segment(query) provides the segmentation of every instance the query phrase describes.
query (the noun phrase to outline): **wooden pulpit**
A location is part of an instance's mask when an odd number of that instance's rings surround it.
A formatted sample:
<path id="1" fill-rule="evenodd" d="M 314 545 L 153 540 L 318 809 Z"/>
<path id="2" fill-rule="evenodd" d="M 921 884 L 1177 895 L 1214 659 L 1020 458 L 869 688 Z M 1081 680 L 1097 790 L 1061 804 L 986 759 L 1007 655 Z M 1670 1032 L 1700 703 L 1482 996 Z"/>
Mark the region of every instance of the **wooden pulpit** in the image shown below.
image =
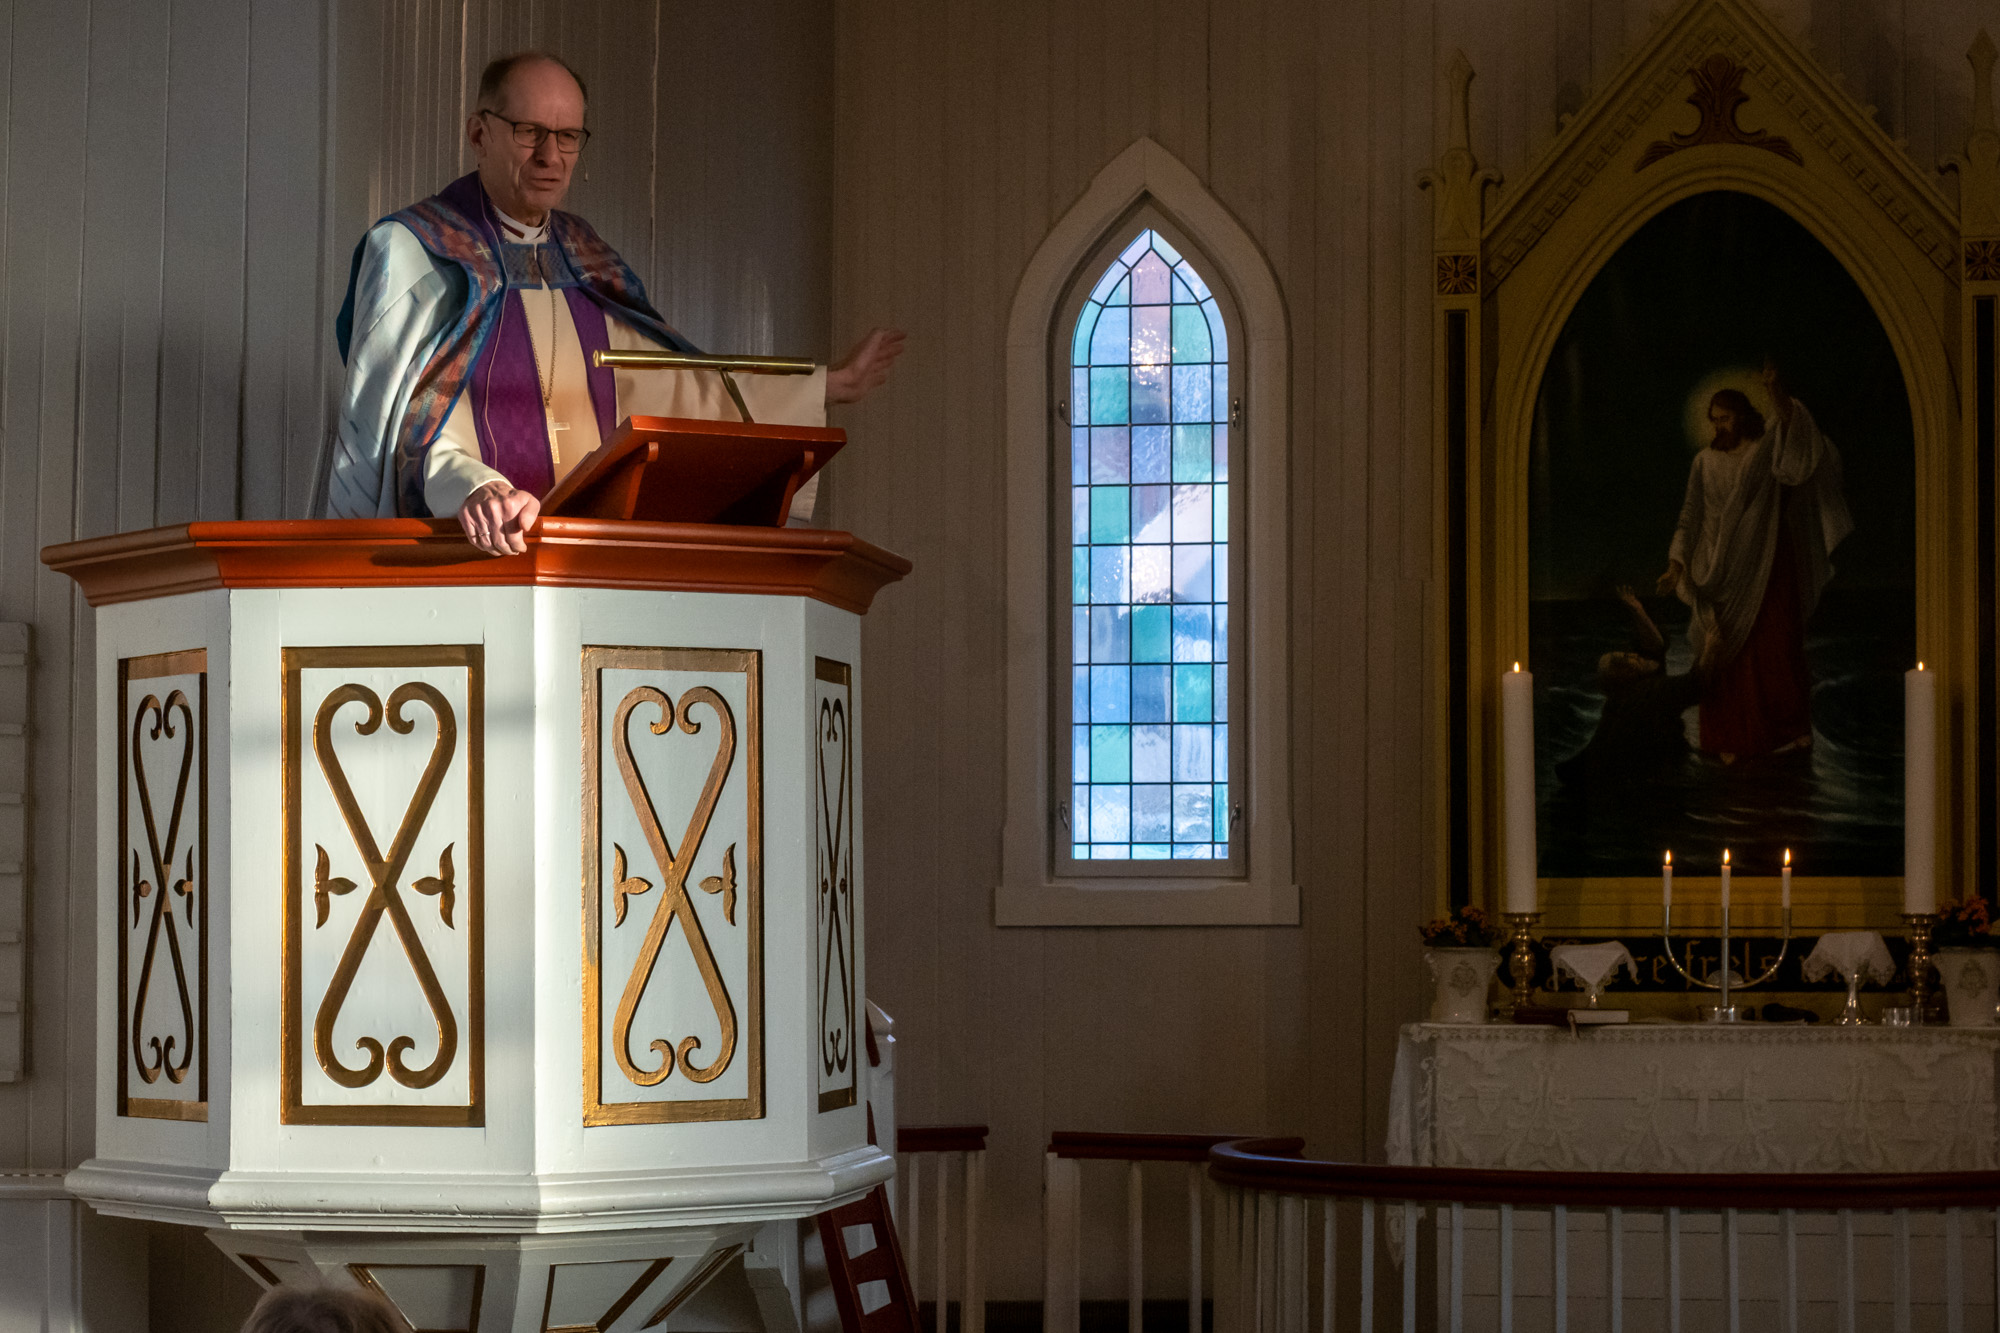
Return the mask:
<path id="1" fill-rule="evenodd" d="M 891 1173 L 891 1159 L 867 1140 L 860 838 L 860 616 L 910 564 L 847 533 L 777 527 L 795 487 L 840 446 L 839 432 L 639 420 L 578 471 L 516 556 L 482 557 L 451 521 L 201 522 L 48 548 L 43 560 L 80 584 L 97 616 L 97 1154 L 68 1178 L 72 1191 L 106 1213 L 200 1226 L 258 1282 L 333 1279 L 379 1287 L 416 1327 L 474 1332 L 655 1326 L 769 1224 L 857 1199 Z"/>
<path id="2" fill-rule="evenodd" d="M 543 514 L 573 517 L 667 522 L 783 526 L 796 493 L 846 442 L 842 430 L 639 416 L 626 420 L 609 441 L 579 463 L 542 501 Z"/>

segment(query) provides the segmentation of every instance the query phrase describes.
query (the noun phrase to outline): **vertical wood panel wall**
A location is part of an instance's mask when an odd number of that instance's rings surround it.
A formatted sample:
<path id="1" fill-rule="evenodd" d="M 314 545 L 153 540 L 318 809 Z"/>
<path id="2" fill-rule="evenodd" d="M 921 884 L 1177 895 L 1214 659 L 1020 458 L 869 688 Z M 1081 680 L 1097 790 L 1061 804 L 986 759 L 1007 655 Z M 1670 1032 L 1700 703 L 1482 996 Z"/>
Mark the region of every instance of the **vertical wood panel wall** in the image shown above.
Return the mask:
<path id="1" fill-rule="evenodd" d="M 1457 46 L 1473 61 L 1473 144 L 1483 164 L 1517 176 L 1651 28 L 1660 0 L 1037 0 L 998 7 L 969 0 L 840 0 L 836 51 L 835 342 L 877 321 L 909 328 L 912 344 L 898 383 L 844 420 L 855 441 L 836 468 L 834 521 L 915 559 L 917 572 L 883 598 L 867 622 L 867 858 L 871 995 L 899 1020 L 899 1101 L 905 1121 L 990 1123 L 991 1295 L 1010 1300 L 1039 1294 L 1040 1148 L 1051 1128 L 1306 1133 L 1317 1152 L 1379 1158 L 1397 1024 L 1421 1016 L 1429 998 L 1415 931 L 1433 907 L 1424 679 L 1432 551 L 1430 205 L 1415 179 L 1442 148 L 1440 70 Z M 1249 484 L 1286 486 L 1291 500 L 1294 825 L 1303 928 L 1023 929 L 991 925 L 1003 809 L 1003 336 L 1014 289 L 1032 251 L 1103 165 L 1142 134 L 1177 154 L 1259 240 L 1281 282 L 1292 334 L 1291 472 Z M 1964 51 L 1989 12 L 1970 0 L 1780 0 L 1772 6 L 1928 169 L 1962 144 L 1970 97 Z M 1122 1220 L 1115 1185 L 1101 1191 L 1086 1240 L 1086 1296 L 1122 1295 Z M 1171 1248 L 1148 1266 L 1168 1295 L 1178 1272 Z"/>
<path id="2" fill-rule="evenodd" d="M 571 202 L 629 258 L 669 320 L 717 350 L 825 354 L 831 287 L 832 8 L 821 0 L 758 0 L 725 8 L 626 0 L 563 5 L 531 0 L 11 0 L 0 28 L 0 621 L 32 621 L 30 1075 L 0 1089 L 0 1169 L 71 1167 L 91 1152 L 94 1073 L 93 648 L 88 607 L 36 558 L 42 545 L 194 519 L 304 517 L 340 371 L 330 332 L 354 246 L 373 219 L 433 191 L 471 166 L 462 145 L 463 120 L 482 65 L 500 52 L 535 44 L 563 51 L 591 85 L 594 138 Z"/>

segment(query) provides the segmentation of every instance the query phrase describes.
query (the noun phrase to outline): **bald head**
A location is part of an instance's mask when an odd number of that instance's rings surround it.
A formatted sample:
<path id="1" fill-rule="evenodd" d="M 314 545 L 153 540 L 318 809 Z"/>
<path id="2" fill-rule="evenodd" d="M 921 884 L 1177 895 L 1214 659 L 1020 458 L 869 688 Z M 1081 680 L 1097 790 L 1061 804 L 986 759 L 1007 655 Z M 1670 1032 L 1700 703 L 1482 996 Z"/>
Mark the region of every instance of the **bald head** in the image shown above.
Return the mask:
<path id="1" fill-rule="evenodd" d="M 515 71 L 530 66 L 551 66 L 563 72 L 575 84 L 579 98 L 587 102 L 587 89 L 580 75 L 558 56 L 550 52 L 530 49 L 516 52 L 496 58 L 487 64 L 482 72 L 477 97 L 477 106 L 496 111 L 504 111 L 507 82 Z"/>
<path id="2" fill-rule="evenodd" d="M 467 122 L 467 135 L 483 185 L 496 207 L 524 223 L 539 224 L 565 197 L 579 150 L 564 151 L 555 132 L 583 130 L 586 104 L 583 82 L 558 56 L 530 51 L 504 57 L 489 64 L 481 79 L 478 107 Z"/>

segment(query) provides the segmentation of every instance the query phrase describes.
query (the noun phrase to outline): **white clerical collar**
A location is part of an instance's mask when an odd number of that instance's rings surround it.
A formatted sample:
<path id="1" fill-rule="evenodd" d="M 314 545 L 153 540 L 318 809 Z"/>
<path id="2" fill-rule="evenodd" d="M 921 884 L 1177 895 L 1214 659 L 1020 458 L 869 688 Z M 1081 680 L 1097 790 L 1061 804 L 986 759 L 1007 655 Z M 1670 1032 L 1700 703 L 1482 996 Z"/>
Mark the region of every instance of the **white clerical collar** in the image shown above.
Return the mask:
<path id="1" fill-rule="evenodd" d="M 530 226 L 511 217 L 495 205 L 492 210 L 500 226 L 503 238 L 507 243 L 538 245 L 546 242 L 548 229 L 546 219 L 542 223 Z"/>

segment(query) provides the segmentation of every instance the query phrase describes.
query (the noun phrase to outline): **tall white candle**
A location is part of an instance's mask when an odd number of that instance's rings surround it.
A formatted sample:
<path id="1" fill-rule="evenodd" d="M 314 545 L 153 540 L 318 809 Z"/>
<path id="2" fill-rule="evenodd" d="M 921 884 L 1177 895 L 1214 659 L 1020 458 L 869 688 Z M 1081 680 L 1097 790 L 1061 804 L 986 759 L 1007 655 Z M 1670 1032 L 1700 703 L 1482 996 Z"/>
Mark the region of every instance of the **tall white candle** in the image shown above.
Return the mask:
<path id="1" fill-rule="evenodd" d="M 1790 905 L 1792 875 L 1791 854 L 1790 849 L 1786 848 L 1784 855 L 1781 876 L 1781 910 L 1789 911 Z"/>
<path id="2" fill-rule="evenodd" d="M 1670 913 L 1671 908 L 1673 879 L 1672 855 L 1669 849 L 1665 854 L 1663 862 L 1663 910 Z"/>
<path id="3" fill-rule="evenodd" d="M 1936 911 L 1935 866 L 1935 803 L 1936 677 L 1921 664 L 1905 675 L 1905 837 L 1904 912 L 1912 914 L 1928 914 Z"/>
<path id="4" fill-rule="evenodd" d="M 1509 913 L 1535 913 L 1538 909 L 1535 776 L 1532 674 L 1522 671 L 1518 661 L 1510 672 L 1503 673 L 1501 685 L 1502 719 L 1503 804 L 1505 828 L 1505 910 Z"/>
<path id="5" fill-rule="evenodd" d="M 1726 937 L 1728 933 L 1730 906 L 1730 884 L 1731 874 L 1730 853 L 1728 849 L 1723 850 L 1720 874 L 1720 901 L 1722 917 L 1722 933 Z"/>

